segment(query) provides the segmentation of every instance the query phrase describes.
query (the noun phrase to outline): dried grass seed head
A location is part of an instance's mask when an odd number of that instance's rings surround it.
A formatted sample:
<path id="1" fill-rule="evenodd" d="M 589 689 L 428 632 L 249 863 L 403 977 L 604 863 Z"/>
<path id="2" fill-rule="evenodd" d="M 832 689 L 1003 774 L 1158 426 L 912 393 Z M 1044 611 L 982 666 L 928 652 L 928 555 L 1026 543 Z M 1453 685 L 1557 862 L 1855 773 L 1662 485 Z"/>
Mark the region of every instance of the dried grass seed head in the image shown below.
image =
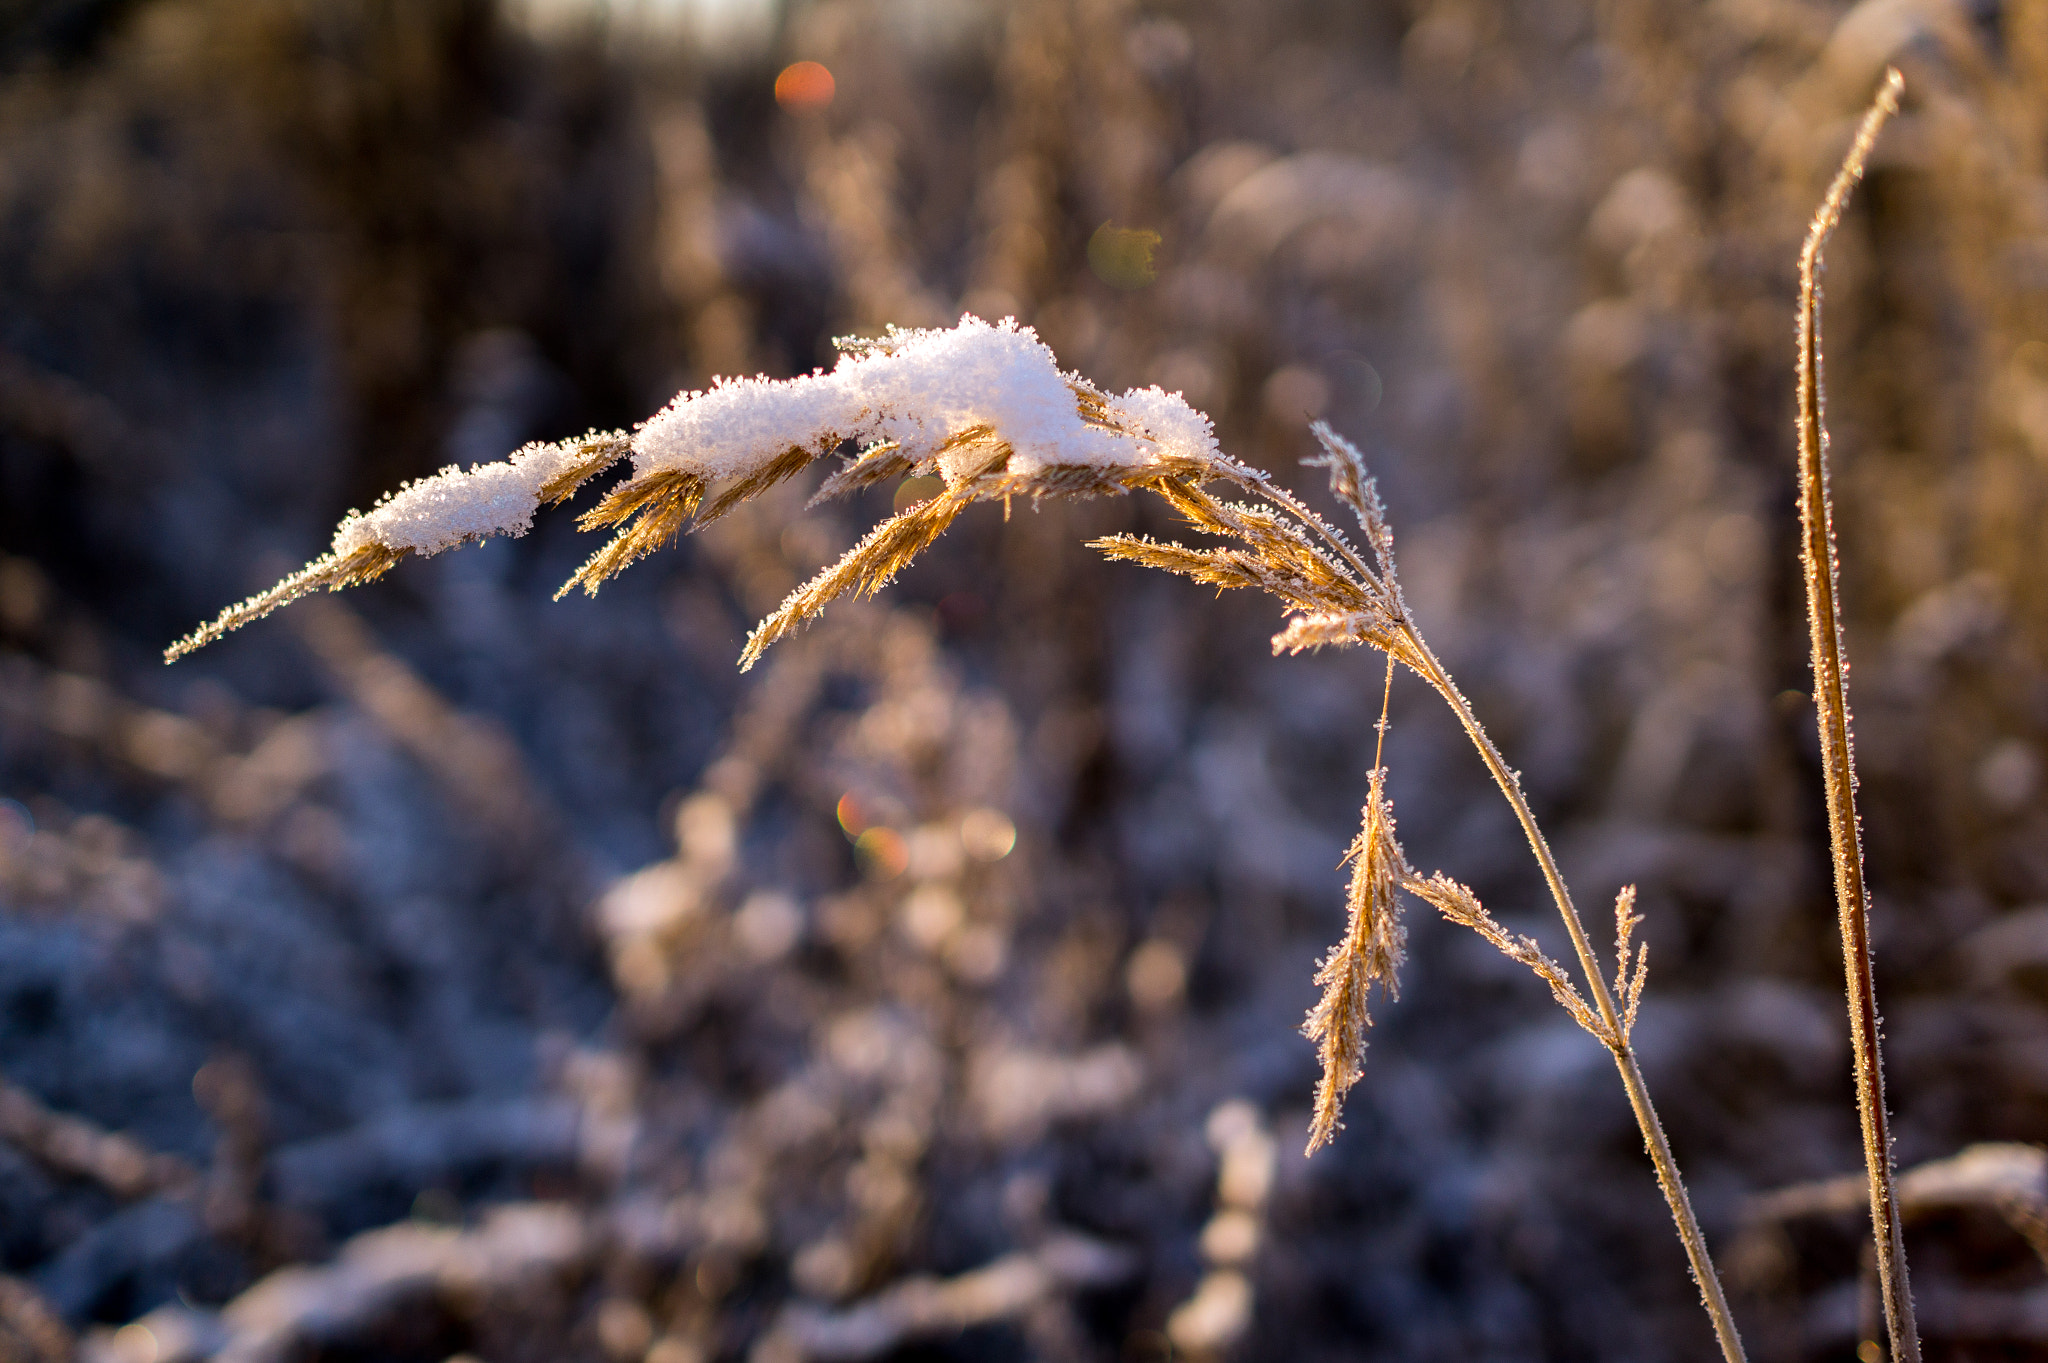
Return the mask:
<path id="1" fill-rule="evenodd" d="M 1375 608 L 1357 612 L 1321 612 L 1294 616 L 1270 641 L 1274 654 L 1295 654 L 1328 646 L 1353 646 L 1366 643 L 1406 662 L 1409 651 L 1393 617 L 1382 610 Z"/>
<path id="2" fill-rule="evenodd" d="M 1360 832 L 1346 855 L 1352 867 L 1346 935 L 1324 960 L 1314 980 L 1325 989 L 1304 1023 L 1302 1033 L 1317 1043 L 1322 1072 L 1316 1092 L 1307 1154 L 1331 1141 L 1340 1128 L 1344 1094 L 1361 1075 L 1370 988 L 1377 982 L 1391 997 L 1398 997 L 1398 968 L 1404 958 L 1405 930 L 1400 919 L 1396 888 L 1413 876 L 1396 837 L 1392 810 L 1384 791 L 1385 769 L 1373 771 Z"/>
<path id="3" fill-rule="evenodd" d="M 1594 1008 L 1588 1004 L 1559 963 L 1545 955 L 1531 936 L 1513 934 L 1489 914 L 1470 888 L 1440 872 L 1425 878 L 1410 871 L 1404 878 L 1401 887 L 1435 907 L 1448 920 L 1469 928 L 1510 959 L 1523 964 L 1547 984 L 1558 1002 L 1579 1025 L 1606 1045 L 1614 1047 L 1618 1041 Z"/>
<path id="4" fill-rule="evenodd" d="M 1008 319 L 993 325 L 967 314 L 953 329 L 892 330 L 874 341 L 847 341 L 837 367 L 788 380 L 736 379 L 680 395 L 629 438 L 619 432 L 526 447 L 502 461 L 443 471 L 400 488 L 366 514 L 352 513 L 337 530 L 332 552 L 275 587 L 240 604 L 166 652 L 167 662 L 309 591 L 369 580 L 409 553 L 431 554 L 488 536 L 525 534 L 539 505 L 560 503 L 598 472 L 630 453 L 634 474 L 581 521 L 585 528 L 616 524 L 617 536 L 571 579 L 588 590 L 689 527 L 715 519 L 853 439 L 865 452 L 822 489 L 831 496 L 907 473 L 937 472 L 965 502 L 1014 496 L 1085 495 L 1124 491 L 1162 479 L 1224 476 L 1238 468 L 1219 454 L 1208 417 L 1156 386 L 1112 396 L 1061 368 L 1033 331 Z M 916 521 L 929 535 L 898 527 L 875 543 L 926 545 L 944 527 L 933 514 Z M 861 564 L 856 580 L 879 584 L 902 565 L 895 550 L 890 561 Z"/>
<path id="5" fill-rule="evenodd" d="M 1374 480 L 1367 469 L 1361 452 L 1325 422 L 1319 420 L 1311 423 L 1311 429 L 1325 453 L 1304 461 L 1309 466 L 1329 469 L 1331 490 L 1356 516 L 1378 560 L 1382 573 L 1391 580 L 1393 573 L 1391 530 Z"/>
<path id="6" fill-rule="evenodd" d="M 1634 928 L 1644 920 L 1635 910 L 1638 889 L 1631 883 L 1619 891 L 1615 906 L 1617 965 L 1613 992 L 1621 1005 L 1620 1035 L 1625 1042 L 1631 1034 L 1647 978 L 1647 943 L 1636 944 L 1632 960 L 1631 951 Z"/>

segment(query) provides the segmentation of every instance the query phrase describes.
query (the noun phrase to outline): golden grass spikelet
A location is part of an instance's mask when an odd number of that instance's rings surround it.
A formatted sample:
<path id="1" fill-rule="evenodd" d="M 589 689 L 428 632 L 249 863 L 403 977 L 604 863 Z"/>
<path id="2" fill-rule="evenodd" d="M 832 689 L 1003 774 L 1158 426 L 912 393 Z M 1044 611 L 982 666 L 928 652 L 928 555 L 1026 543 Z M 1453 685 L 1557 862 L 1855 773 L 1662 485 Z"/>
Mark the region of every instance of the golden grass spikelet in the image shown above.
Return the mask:
<path id="1" fill-rule="evenodd" d="M 704 479 L 694 474 L 665 469 L 621 484 L 578 520 L 579 527 L 587 530 L 632 520 L 632 524 L 623 526 L 612 541 L 592 556 L 555 595 L 558 600 L 579 584 L 593 596 L 602 582 L 675 537 L 700 503 L 705 490 Z"/>
<path id="2" fill-rule="evenodd" d="M 1220 549 L 1192 549 L 1176 543 L 1160 543 L 1141 536 L 1115 535 L 1091 540 L 1086 543 L 1113 561 L 1125 561 L 1190 577 L 1196 581 L 1223 589 L 1264 587 L 1266 583 L 1262 576 L 1249 567 L 1239 551 Z"/>
<path id="3" fill-rule="evenodd" d="M 1303 544 L 1287 557 L 1294 577 L 1302 584 L 1298 591 L 1297 604 L 1311 610 L 1348 610 L 1359 613 L 1373 609 L 1377 605 L 1373 596 L 1320 551 Z"/>
<path id="4" fill-rule="evenodd" d="M 1559 964 L 1542 953 L 1533 937 L 1511 934 L 1485 909 L 1470 888 L 1439 872 L 1425 879 L 1410 872 L 1401 887 L 1432 905 L 1448 920 L 1472 929 L 1506 956 L 1528 967 L 1549 986 L 1554 996 L 1579 1025 L 1611 1048 L 1624 1042 L 1612 1035 L 1595 1010 L 1584 1000 Z"/>
<path id="5" fill-rule="evenodd" d="M 695 528 L 702 528 L 721 518 L 737 506 L 801 472 L 817 458 L 816 451 L 793 445 L 767 464 L 729 485 L 697 515 Z"/>
<path id="6" fill-rule="evenodd" d="M 1004 444 L 978 469 L 938 496 L 917 504 L 879 524 L 841 559 L 796 589 L 750 635 L 741 659 L 741 671 L 749 670 L 768 647 L 820 613 L 828 603 L 844 594 L 873 595 L 942 534 L 965 507 L 986 495 L 983 481 L 1010 458 L 1010 448 Z"/>
<path id="7" fill-rule="evenodd" d="M 1325 421 L 1312 422 L 1311 430 L 1324 449 L 1324 456 L 1304 461 L 1310 466 L 1329 469 L 1331 491 L 1354 512 L 1384 575 L 1391 582 L 1394 575 L 1391 529 L 1374 480 L 1367 471 L 1362 455 L 1355 445 L 1341 437 Z"/>
<path id="8" fill-rule="evenodd" d="M 1190 481 L 1162 480 L 1155 489 L 1196 528 L 1244 541 L 1273 573 L 1294 585 L 1283 596 L 1307 611 L 1363 611 L 1375 605 L 1370 589 L 1309 541 L 1308 532 L 1300 525 L 1263 508 L 1219 501 Z"/>
<path id="9" fill-rule="evenodd" d="M 982 464 L 955 481 L 962 483 L 984 479 L 1007 462 L 1011 447 L 999 441 L 994 427 L 979 422 L 952 433 L 928 455 L 918 459 L 904 455 L 896 442 L 882 442 L 861 451 L 853 462 L 826 478 L 809 502 L 811 506 L 868 488 L 896 477 L 940 472 L 943 455 L 980 444 L 992 444 L 1002 452 L 1002 459 Z"/>
<path id="10" fill-rule="evenodd" d="M 1318 577 L 1306 576 L 1296 561 L 1267 552 L 1231 548 L 1191 549 L 1176 543 L 1162 544 L 1143 537 L 1118 535 L 1087 542 L 1113 560 L 1129 561 L 1177 573 L 1220 588 L 1253 587 L 1278 597 L 1293 608 L 1311 611 L 1364 603 Z"/>
<path id="11" fill-rule="evenodd" d="M 1106 395 L 1089 385 L 1071 381 L 1068 386 L 1075 396 L 1077 412 L 1081 419 L 1090 423 L 1114 429 L 1116 424 L 1109 410 Z"/>
<path id="12" fill-rule="evenodd" d="M 903 454 L 897 442 L 890 441 L 876 444 L 860 451 L 854 461 L 827 477 L 807 504 L 813 507 L 827 501 L 915 471 L 916 461 Z"/>
<path id="13" fill-rule="evenodd" d="M 1332 1140 L 1340 1128 L 1344 1094 L 1361 1075 L 1370 988 L 1377 981 L 1391 998 L 1398 997 L 1397 970 L 1403 958 L 1405 931 L 1399 917 L 1396 886 L 1412 875 L 1397 840 L 1391 808 L 1384 791 L 1384 767 L 1373 771 L 1360 831 L 1346 855 L 1352 869 L 1348 898 L 1347 934 L 1323 961 L 1314 981 L 1325 989 L 1301 1029 L 1318 1046 L 1322 1072 L 1316 1092 L 1307 1153 L 1311 1154 Z"/>
<path id="14" fill-rule="evenodd" d="M 1243 536 L 1238 519 L 1230 516 L 1225 505 L 1190 480 L 1162 479 L 1152 488 L 1193 526 L 1213 534 Z"/>
<path id="15" fill-rule="evenodd" d="M 1074 498 L 1123 494 L 1129 490 L 1130 470 L 1106 469 L 1088 465 L 1050 465 L 1027 475 L 1006 475 L 999 480 L 995 495 L 1029 495 L 1035 500 L 1048 496 Z"/>
<path id="16" fill-rule="evenodd" d="M 537 495 L 538 503 L 554 507 L 567 500 L 589 479 L 631 453 L 631 438 L 621 431 L 587 437 L 578 444 L 579 461 L 558 473 L 541 487 Z"/>
<path id="17" fill-rule="evenodd" d="M 852 462 L 827 478 L 810 500 L 812 506 L 865 489 L 897 477 L 936 472 L 940 466 L 940 456 L 966 447 L 998 441 L 994 427 L 976 423 L 950 435 L 931 455 L 918 460 L 902 454 L 897 442 L 884 442 L 862 450 Z M 1044 476 L 1001 475 L 997 472 L 1007 460 L 1009 447 L 1002 446 L 1005 459 L 978 467 L 962 480 L 978 482 L 977 500 L 1034 492 L 1040 495 L 1069 489 L 1032 486 Z M 1117 474 L 1124 471 L 1085 469 L 1096 476 Z"/>
<path id="18" fill-rule="evenodd" d="M 1035 500 L 1047 497 L 1081 498 L 1105 495 L 1123 495 L 1131 489 L 1134 477 L 1142 476 L 1137 471 L 1080 464 L 1054 464 L 1028 474 L 1006 474 L 1000 477 L 990 492 L 994 496 L 1027 495 Z"/>
<path id="19" fill-rule="evenodd" d="M 1343 536 L 1323 518 L 1286 491 L 1264 471 L 1224 459 L 1206 476 L 1227 481 L 1250 495 L 1284 509 L 1294 520 L 1288 523 L 1291 530 L 1306 540 L 1313 533 L 1339 552 L 1358 574 L 1369 580 L 1374 577 L 1372 570 L 1355 557 Z M 1249 513 L 1272 520 L 1274 514 L 1262 507 L 1217 503 L 1225 515 Z"/>
<path id="20" fill-rule="evenodd" d="M 1622 1004 L 1620 1027 L 1622 1039 L 1626 1042 L 1632 1033 L 1647 975 L 1647 943 L 1638 944 L 1631 969 L 1630 949 L 1634 928 L 1644 919 L 1634 912 L 1638 889 L 1632 884 L 1623 887 L 1617 896 L 1615 908 L 1617 963 L 1614 992 Z"/>
<path id="21" fill-rule="evenodd" d="M 369 543 L 344 556 L 324 555 L 265 591 L 223 611 L 220 616 L 165 649 L 164 659 L 167 664 L 275 611 L 306 594 L 324 588 L 333 591 L 375 580 L 409 555 L 409 550 L 392 548 L 378 543 Z"/>
<path id="22" fill-rule="evenodd" d="M 649 506 L 680 495 L 687 498 L 692 511 L 706 488 L 703 479 L 693 474 L 664 470 L 630 479 L 614 488 L 594 507 L 577 517 L 578 528 L 587 531 L 620 524 Z"/>
<path id="23" fill-rule="evenodd" d="M 965 500 L 943 495 L 914 506 L 878 525 L 841 559 L 793 591 L 780 606 L 750 633 L 740 664 L 742 672 L 750 669 L 768 647 L 821 613 L 827 604 L 845 594 L 872 595 L 941 535 L 966 504 Z"/>
<path id="24" fill-rule="evenodd" d="M 1295 654 L 1328 646 L 1344 647 L 1368 644 L 1407 662 L 1408 651 L 1395 620 L 1377 607 L 1358 612 L 1320 612 L 1291 617 L 1282 631 L 1273 636 L 1271 643 L 1273 654 Z"/>
<path id="25" fill-rule="evenodd" d="M 938 447 L 934 454 L 934 459 L 954 450 L 989 441 L 995 439 L 996 433 L 993 427 L 986 424 L 976 424 L 964 428 L 950 435 Z"/>

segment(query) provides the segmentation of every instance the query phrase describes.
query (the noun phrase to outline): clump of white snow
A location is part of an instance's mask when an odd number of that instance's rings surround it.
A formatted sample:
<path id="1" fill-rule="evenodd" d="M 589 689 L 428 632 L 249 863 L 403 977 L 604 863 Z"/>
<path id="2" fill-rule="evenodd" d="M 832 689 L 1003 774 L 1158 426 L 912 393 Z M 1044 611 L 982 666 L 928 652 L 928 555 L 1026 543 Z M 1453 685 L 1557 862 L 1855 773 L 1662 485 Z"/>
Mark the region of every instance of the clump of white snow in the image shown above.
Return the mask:
<path id="1" fill-rule="evenodd" d="M 682 394 L 641 428 L 634 441 L 636 474 L 675 469 L 713 480 L 744 477 L 793 446 L 823 450 L 845 439 L 898 444 L 904 457 L 916 462 L 937 457 L 942 474 L 954 481 L 986 459 L 985 451 L 963 449 L 939 454 L 948 436 L 983 425 L 1015 452 L 1005 472 L 1025 478 L 1060 464 L 1122 469 L 1158 462 L 1162 456 L 1209 457 L 1217 451 L 1208 421 L 1178 397 L 1152 388 L 1111 401 L 1110 412 L 1150 438 L 1134 437 L 1084 422 L 1077 411 L 1073 382 L 1033 331 L 1008 319 L 992 325 L 969 314 L 952 329 L 893 332 L 880 346 L 844 356 L 833 370 L 784 381 L 757 379 L 723 382 L 706 391 Z"/>
<path id="2" fill-rule="evenodd" d="M 785 380 L 758 378 L 720 380 L 707 390 L 682 393 L 639 429 L 632 442 L 636 476 L 671 471 L 695 474 L 709 484 L 730 482 L 760 470 L 793 447 L 825 453 L 842 441 L 894 442 L 911 461 L 935 460 L 942 475 L 955 483 L 986 462 L 986 445 L 940 452 L 948 438 L 968 428 L 986 427 L 1013 451 L 1004 473 L 1026 479 L 1056 467 L 1137 468 L 1171 459 L 1211 460 L 1218 452 L 1209 420 L 1175 395 L 1150 387 L 1105 400 L 1113 430 L 1082 420 L 1073 386 L 1085 382 L 1060 370 L 1056 358 L 1031 329 L 1007 319 L 993 325 L 966 314 L 955 328 L 891 332 L 884 340 L 844 356 L 833 370 Z M 577 440 L 553 445 L 529 445 L 503 461 L 445 470 L 408 485 L 365 514 L 351 515 L 337 530 L 332 549 L 339 558 L 372 543 L 426 555 L 486 536 L 526 534 L 545 485 L 588 456 Z"/>
<path id="3" fill-rule="evenodd" d="M 466 472 L 452 465 L 431 476 L 412 482 L 383 500 L 368 514 L 351 514 L 337 529 L 332 548 L 337 558 L 372 543 L 429 555 L 471 540 L 498 535 L 521 536 L 529 530 L 544 486 L 584 458 L 580 441 L 529 445 L 502 461 L 475 465 Z"/>
<path id="4" fill-rule="evenodd" d="M 1205 414 L 1191 407 L 1179 393 L 1168 393 L 1156 386 L 1129 390 L 1109 403 L 1111 414 L 1120 422 L 1142 432 L 1154 442 L 1157 458 L 1187 459 L 1207 463 L 1219 454 L 1211 421 Z"/>

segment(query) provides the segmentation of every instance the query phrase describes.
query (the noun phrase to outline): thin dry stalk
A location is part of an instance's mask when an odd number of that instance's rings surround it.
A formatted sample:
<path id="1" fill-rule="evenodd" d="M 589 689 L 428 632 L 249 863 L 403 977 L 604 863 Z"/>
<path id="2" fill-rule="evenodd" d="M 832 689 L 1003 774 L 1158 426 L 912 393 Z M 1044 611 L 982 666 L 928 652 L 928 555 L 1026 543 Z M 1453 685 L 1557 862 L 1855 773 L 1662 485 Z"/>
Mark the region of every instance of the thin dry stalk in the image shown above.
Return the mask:
<path id="1" fill-rule="evenodd" d="M 1417 669 L 1437 690 L 1451 707 L 1512 808 L 1535 855 L 1565 925 L 1588 988 L 1599 1028 L 1587 1027 L 1611 1050 L 1706 1309 L 1712 1320 L 1726 1363 L 1741 1363 L 1746 1357 L 1722 1286 L 1628 1036 L 1642 980 L 1631 981 L 1626 1009 L 1617 1005 L 1548 844 L 1521 789 L 1517 773 L 1508 767 L 1461 693 L 1423 641 L 1408 626 L 1408 638 L 1424 664 Z"/>
<path id="2" fill-rule="evenodd" d="M 1885 121 L 1897 111 L 1904 80 L 1895 68 L 1889 71 L 1810 227 L 1800 260 L 1801 296 L 1798 348 L 1798 403 L 1803 561 L 1808 600 L 1817 719 L 1823 756 L 1858 1101 L 1868 1177 L 1877 1273 L 1895 1363 L 1917 1363 L 1921 1355 L 1905 1260 L 1883 1083 L 1880 1026 L 1874 987 L 1867 896 L 1854 794 L 1856 781 L 1828 475 L 1820 320 L 1822 255 Z"/>

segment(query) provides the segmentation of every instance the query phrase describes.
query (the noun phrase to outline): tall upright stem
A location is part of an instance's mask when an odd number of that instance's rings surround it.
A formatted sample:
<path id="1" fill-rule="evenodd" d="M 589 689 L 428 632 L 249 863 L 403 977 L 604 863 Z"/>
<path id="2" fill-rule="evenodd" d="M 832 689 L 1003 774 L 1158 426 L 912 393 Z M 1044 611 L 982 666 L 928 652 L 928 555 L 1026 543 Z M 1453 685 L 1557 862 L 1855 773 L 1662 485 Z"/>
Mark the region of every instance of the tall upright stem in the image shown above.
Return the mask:
<path id="1" fill-rule="evenodd" d="M 1517 774 L 1509 768 L 1442 665 L 1414 629 L 1404 626 L 1404 633 L 1422 666 L 1419 670 L 1447 701 L 1514 811 L 1532 849 L 1563 920 L 1595 1006 L 1608 1032 L 1607 1043 L 1618 1069 L 1707 1310 L 1713 1323 L 1726 1363 L 1744 1363 L 1745 1355 L 1725 1294 L 1628 1037 L 1623 1020 L 1547 842 L 1521 790 Z"/>
<path id="2" fill-rule="evenodd" d="M 1903 81 L 1892 68 L 1812 223 L 1800 261 L 1801 295 L 1798 353 L 1798 421 L 1804 575 L 1808 598 L 1815 702 L 1824 766 L 1858 1103 L 1869 1186 L 1876 1262 L 1894 1363 L 1919 1363 L 1920 1348 L 1907 1274 L 1886 1109 L 1866 891 L 1854 794 L 1856 783 L 1838 597 L 1838 574 L 1829 493 L 1820 329 L 1820 273 L 1823 252 L 1885 120 L 1897 110 Z"/>

